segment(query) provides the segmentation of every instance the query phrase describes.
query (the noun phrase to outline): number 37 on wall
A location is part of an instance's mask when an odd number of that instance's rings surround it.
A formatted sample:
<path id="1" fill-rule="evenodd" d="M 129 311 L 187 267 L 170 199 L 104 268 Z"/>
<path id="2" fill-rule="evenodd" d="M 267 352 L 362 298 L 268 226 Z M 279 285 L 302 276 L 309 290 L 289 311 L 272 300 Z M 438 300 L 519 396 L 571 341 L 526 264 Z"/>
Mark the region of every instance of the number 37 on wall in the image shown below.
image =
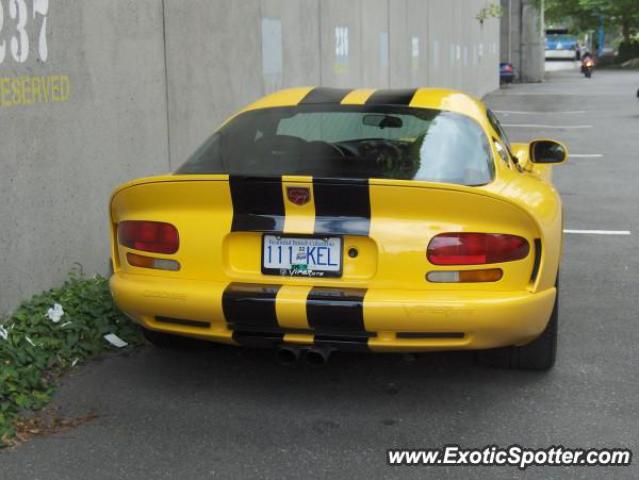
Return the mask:
<path id="1" fill-rule="evenodd" d="M 38 54 L 41 61 L 46 61 L 48 56 L 47 35 L 47 17 L 49 9 L 49 0 L 0 0 L 0 64 L 2 64 L 8 56 L 9 52 L 16 62 L 23 63 L 27 61 L 30 52 L 29 37 L 29 29 L 38 29 L 34 32 L 38 37 Z M 13 30 L 11 29 L 9 24 L 13 24 Z"/>

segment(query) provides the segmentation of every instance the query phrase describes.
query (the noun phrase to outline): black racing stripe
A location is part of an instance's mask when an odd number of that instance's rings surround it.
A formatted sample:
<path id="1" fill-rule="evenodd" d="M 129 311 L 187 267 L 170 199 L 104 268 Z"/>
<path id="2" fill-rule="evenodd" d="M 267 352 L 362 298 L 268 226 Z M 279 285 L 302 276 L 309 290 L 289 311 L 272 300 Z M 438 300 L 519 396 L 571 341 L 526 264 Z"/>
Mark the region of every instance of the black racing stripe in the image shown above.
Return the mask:
<path id="1" fill-rule="evenodd" d="M 256 178 L 236 176 L 230 176 L 229 180 L 233 209 L 232 231 L 282 232 L 284 227 L 285 211 L 281 180 Z"/>
<path id="2" fill-rule="evenodd" d="M 349 335 L 359 337 L 366 337 L 363 314 L 363 301 L 367 289 L 349 288 L 313 287 L 308 295 L 306 305 L 307 317 L 309 325 L 318 337 L 336 335 Z"/>
<path id="3" fill-rule="evenodd" d="M 339 104 L 353 89 L 330 88 L 326 87 L 316 87 L 309 92 L 299 103 L 300 105 L 305 104 Z"/>
<path id="4" fill-rule="evenodd" d="M 366 105 L 409 105 L 417 89 L 381 89 L 374 92 L 366 101 Z"/>
<path id="5" fill-rule="evenodd" d="M 243 338 L 249 336 L 267 336 L 282 339 L 284 334 L 280 330 L 277 320 L 276 311 L 276 297 L 281 285 L 232 283 L 226 287 L 222 297 L 223 312 L 229 328 L 234 331 L 233 338 L 241 344 Z"/>
<path id="6" fill-rule="evenodd" d="M 334 180 L 313 178 L 313 193 L 315 204 L 315 219 L 314 234 L 320 234 L 369 235 L 371 214 L 369 185 L 368 180 Z"/>

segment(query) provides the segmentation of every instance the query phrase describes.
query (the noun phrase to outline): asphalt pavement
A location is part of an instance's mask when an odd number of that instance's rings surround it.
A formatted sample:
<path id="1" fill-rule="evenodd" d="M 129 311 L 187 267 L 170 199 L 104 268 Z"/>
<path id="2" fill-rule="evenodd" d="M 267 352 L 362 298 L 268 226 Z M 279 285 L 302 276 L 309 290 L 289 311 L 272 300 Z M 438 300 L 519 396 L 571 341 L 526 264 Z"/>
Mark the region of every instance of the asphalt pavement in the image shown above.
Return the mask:
<path id="1" fill-rule="evenodd" d="M 129 355 L 112 355 L 73 370 L 61 383 L 53 404 L 61 414 L 71 416 L 95 412 L 99 417 L 71 431 L 33 439 L 11 451 L 0 453 L 0 479 L 68 479 L 325 478 L 522 478 L 639 478 L 639 460 L 629 467 L 532 467 L 523 472 L 513 467 L 388 467 L 386 449 L 438 447 L 453 443 L 468 447 L 519 444 L 530 448 L 560 445 L 573 448 L 614 447 L 639 448 L 639 255 L 639 121 L 639 72 L 596 71 L 590 81 L 574 70 L 549 73 L 546 83 L 510 86 L 487 97 L 487 103 L 497 112 L 514 142 L 549 136 L 565 142 L 575 156 L 554 174 L 565 205 L 565 229 L 573 230 L 631 231 L 627 234 L 566 233 L 561 274 L 559 354 L 556 367 L 547 373 L 492 370 L 475 365 L 470 353 L 425 354 L 420 356 L 336 354 L 323 369 L 278 367 L 271 352 L 219 347 L 194 351 L 162 351 L 147 347 Z"/>

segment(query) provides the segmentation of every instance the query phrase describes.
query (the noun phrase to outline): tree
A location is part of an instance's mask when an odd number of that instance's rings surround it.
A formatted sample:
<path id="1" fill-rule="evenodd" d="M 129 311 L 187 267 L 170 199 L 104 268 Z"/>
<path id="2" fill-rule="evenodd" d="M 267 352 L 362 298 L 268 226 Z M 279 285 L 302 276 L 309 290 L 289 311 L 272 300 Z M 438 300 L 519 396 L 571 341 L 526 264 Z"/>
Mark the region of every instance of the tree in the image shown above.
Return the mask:
<path id="1" fill-rule="evenodd" d="M 598 23 L 598 19 L 593 15 L 591 11 L 584 9 L 579 0 L 545 0 L 545 18 L 550 22 L 567 23 L 577 30 L 590 30 L 595 29 Z"/>
<path id="2" fill-rule="evenodd" d="M 610 24 L 618 26 L 625 42 L 630 42 L 634 33 L 639 30 L 639 0 L 546 0 L 545 16 L 551 21 L 562 22 L 569 18 L 574 28 L 585 30 L 595 29 L 598 25 L 600 15 Z"/>
<path id="3" fill-rule="evenodd" d="M 630 42 L 632 36 L 639 28 L 639 0 L 578 0 L 584 9 L 592 12 L 596 15 L 601 15 L 608 19 L 620 27 L 624 42 Z"/>

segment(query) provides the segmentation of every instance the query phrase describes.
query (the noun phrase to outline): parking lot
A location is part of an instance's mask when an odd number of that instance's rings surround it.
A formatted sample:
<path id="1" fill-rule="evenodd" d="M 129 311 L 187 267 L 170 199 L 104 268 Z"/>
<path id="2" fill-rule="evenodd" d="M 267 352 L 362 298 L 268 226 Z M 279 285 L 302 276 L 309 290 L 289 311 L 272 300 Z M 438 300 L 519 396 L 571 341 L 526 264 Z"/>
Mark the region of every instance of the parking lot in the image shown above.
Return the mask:
<path id="1" fill-rule="evenodd" d="M 557 366 L 548 373 L 491 370 L 474 364 L 471 353 L 424 354 L 420 356 L 336 354 L 324 369 L 285 368 L 276 364 L 273 353 L 218 346 L 196 351 L 161 351 L 147 346 L 130 355 L 114 355 L 75 369 L 63 380 L 53 406 L 63 415 L 73 416 L 96 412 L 97 418 L 71 431 L 34 439 L 11 451 L 0 454 L 0 479 L 132 478 L 210 478 L 387 477 L 420 478 L 518 478 L 524 474 L 513 467 L 388 467 L 386 449 L 438 447 L 453 443 L 468 447 L 518 444 L 528 447 L 638 447 L 639 383 L 635 368 L 639 363 L 637 318 L 639 285 L 638 228 L 639 128 L 639 73 L 597 70 L 589 81 L 573 69 L 548 73 L 545 84 L 514 85 L 489 95 L 486 102 L 495 110 L 514 142 L 549 136 L 566 143 L 572 155 L 569 163 L 556 169 L 555 179 L 564 201 L 566 233 L 561 271 L 559 352 Z M 638 466 L 624 467 L 532 467 L 525 472 L 526 478 L 638 478 Z"/>

